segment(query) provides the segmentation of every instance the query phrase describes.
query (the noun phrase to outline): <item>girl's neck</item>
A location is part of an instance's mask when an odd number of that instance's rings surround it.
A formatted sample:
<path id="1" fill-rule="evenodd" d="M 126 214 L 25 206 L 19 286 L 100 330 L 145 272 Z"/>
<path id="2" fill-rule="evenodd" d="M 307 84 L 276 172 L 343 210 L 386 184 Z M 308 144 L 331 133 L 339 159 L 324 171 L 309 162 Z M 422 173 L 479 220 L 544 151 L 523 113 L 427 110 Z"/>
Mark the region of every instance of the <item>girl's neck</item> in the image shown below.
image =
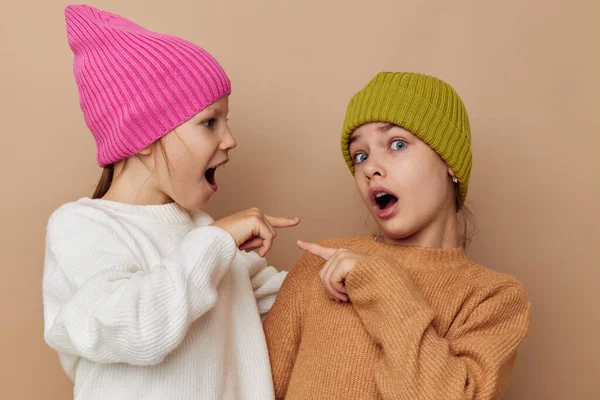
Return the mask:
<path id="1" fill-rule="evenodd" d="M 115 170 L 113 179 L 110 188 L 102 198 L 104 200 L 134 205 L 162 205 L 171 203 L 174 201 L 156 187 L 156 182 L 150 170 L 139 160 L 135 158 L 130 158 L 125 169 L 125 161 L 115 165 Z"/>
<path id="2" fill-rule="evenodd" d="M 114 183 L 102 199 L 104 200 L 126 204 L 135 205 L 142 205 L 146 206 L 151 205 L 163 205 L 172 203 L 174 201 L 161 193 L 150 192 L 142 189 L 136 190 L 135 186 L 121 185 L 114 185 Z"/>
<path id="3" fill-rule="evenodd" d="M 380 240 L 388 244 L 402 246 L 433 248 L 455 248 L 459 247 L 458 225 L 458 220 L 456 212 L 452 209 L 448 209 L 441 213 L 428 225 L 409 236 L 401 238 L 395 238 L 385 234 L 381 236 Z"/>

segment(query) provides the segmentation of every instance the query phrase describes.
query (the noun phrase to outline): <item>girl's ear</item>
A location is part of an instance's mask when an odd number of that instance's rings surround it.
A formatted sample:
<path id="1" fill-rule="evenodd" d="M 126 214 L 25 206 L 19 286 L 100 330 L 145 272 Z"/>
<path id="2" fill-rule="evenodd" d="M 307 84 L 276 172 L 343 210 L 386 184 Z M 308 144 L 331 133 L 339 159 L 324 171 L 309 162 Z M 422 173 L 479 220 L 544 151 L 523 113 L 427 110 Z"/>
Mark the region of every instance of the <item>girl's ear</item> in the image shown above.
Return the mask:
<path id="1" fill-rule="evenodd" d="M 455 173 L 451 167 L 448 167 L 448 172 L 454 183 L 458 183 L 458 180 Z"/>

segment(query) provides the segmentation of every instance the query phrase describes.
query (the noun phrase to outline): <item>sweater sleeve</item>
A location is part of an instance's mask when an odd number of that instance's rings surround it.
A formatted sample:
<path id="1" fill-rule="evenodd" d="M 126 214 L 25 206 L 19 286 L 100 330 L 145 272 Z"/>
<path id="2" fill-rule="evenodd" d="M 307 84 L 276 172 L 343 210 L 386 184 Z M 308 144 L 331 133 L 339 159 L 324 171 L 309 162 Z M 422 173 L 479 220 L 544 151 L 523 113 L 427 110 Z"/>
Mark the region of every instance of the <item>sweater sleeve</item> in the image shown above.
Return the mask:
<path id="1" fill-rule="evenodd" d="M 303 290 L 308 281 L 309 271 L 320 261 L 314 256 L 306 253 L 291 270 L 282 285 L 277 298 L 273 306 L 265 319 L 264 326 L 271 362 L 276 398 L 283 399 L 287 392 L 299 347 L 302 331 L 302 321 L 304 309 Z"/>
<path id="2" fill-rule="evenodd" d="M 527 332 L 530 314 L 530 303 L 524 290 L 517 282 L 506 282 L 487 289 L 480 297 L 478 304 L 458 327 L 453 329 L 446 337 L 440 336 L 433 327 L 434 312 L 424 301 L 404 270 L 385 257 L 372 256 L 358 262 L 349 275 L 346 283 L 350 299 L 370 335 L 382 347 L 382 357 L 377 366 L 376 381 L 383 399 L 480 400 L 499 399 L 506 386 L 516 355 L 517 348 Z"/>
<path id="3" fill-rule="evenodd" d="M 84 215 L 64 215 L 52 218 L 48 225 L 43 287 L 45 327 L 45 340 L 56 351 L 86 358 L 98 363 L 127 363 L 135 365 L 153 365 L 161 362 L 183 339 L 191 323 L 212 308 L 217 298 L 217 285 L 229 267 L 237 252 L 233 238 L 226 231 L 210 226 L 195 228 L 183 240 L 178 248 L 156 265 L 144 265 L 134 240 L 115 227 Z"/>
<path id="4" fill-rule="evenodd" d="M 266 259 L 254 252 L 250 252 L 243 255 L 249 263 L 249 274 L 258 309 L 263 320 L 273 305 L 287 273 L 286 271 L 278 271 L 273 266 L 269 266 Z"/>

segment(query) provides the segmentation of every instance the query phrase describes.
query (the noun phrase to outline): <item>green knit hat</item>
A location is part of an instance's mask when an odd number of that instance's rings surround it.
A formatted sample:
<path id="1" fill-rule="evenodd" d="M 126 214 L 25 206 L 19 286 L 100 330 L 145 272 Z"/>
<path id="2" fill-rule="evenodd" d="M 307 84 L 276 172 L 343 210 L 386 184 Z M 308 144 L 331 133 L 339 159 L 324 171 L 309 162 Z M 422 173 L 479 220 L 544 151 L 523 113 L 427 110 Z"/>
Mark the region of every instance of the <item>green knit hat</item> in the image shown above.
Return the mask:
<path id="1" fill-rule="evenodd" d="M 354 176 L 354 164 L 349 151 L 349 139 L 353 132 L 362 125 L 372 122 L 387 122 L 402 127 L 417 136 L 437 152 L 454 171 L 458 180 L 458 192 L 462 205 L 467 195 L 472 162 L 470 127 L 467 112 L 461 99 L 451 86 L 437 78 L 417 73 L 394 72 L 381 72 L 360 91 L 353 96 L 348 105 L 341 138 L 342 153 L 350 170 Z"/>

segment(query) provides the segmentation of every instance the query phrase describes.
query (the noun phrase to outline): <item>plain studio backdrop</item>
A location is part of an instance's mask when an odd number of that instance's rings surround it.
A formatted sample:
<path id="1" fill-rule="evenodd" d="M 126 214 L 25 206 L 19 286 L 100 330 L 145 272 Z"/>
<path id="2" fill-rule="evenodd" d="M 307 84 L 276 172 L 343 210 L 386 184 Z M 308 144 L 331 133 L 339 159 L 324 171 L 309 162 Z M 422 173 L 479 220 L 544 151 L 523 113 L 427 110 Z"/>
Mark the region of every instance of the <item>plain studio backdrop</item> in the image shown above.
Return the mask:
<path id="1" fill-rule="evenodd" d="M 472 123 L 474 162 L 469 199 L 476 218 L 476 236 L 469 252 L 474 260 L 496 270 L 514 275 L 526 285 L 534 306 L 530 331 L 521 349 L 505 399 L 599 399 L 600 257 L 600 183 L 597 152 L 600 147 L 600 49 L 600 2 L 593 0 L 454 0 L 374 0 L 214 1 L 202 0 L 90 1 L 93 6 L 122 15 L 152 30 L 182 36 L 208 49 L 221 62 L 233 81 L 230 122 L 239 144 L 227 169 L 217 172 L 220 189 L 207 208 L 216 218 L 254 205 L 273 215 L 300 216 L 304 222 L 298 228 L 281 231 L 268 260 L 279 269 L 289 269 L 301 254 L 294 246 L 295 239 L 318 240 L 333 236 L 370 233 L 373 227 L 339 151 L 339 135 L 347 100 L 380 70 L 417 71 L 435 75 L 451 83 L 465 100 Z M 49 0 L 2 0 L 0 7 L 0 111 L 2 118 L 0 268 L 0 392 L 3 399 L 72 399 L 72 386 L 61 369 L 56 354 L 44 343 L 41 289 L 45 225 L 50 214 L 59 204 L 90 194 L 99 176 L 92 137 L 84 124 L 72 71 L 72 54 L 67 44 L 63 11 L 68 2 Z"/>

